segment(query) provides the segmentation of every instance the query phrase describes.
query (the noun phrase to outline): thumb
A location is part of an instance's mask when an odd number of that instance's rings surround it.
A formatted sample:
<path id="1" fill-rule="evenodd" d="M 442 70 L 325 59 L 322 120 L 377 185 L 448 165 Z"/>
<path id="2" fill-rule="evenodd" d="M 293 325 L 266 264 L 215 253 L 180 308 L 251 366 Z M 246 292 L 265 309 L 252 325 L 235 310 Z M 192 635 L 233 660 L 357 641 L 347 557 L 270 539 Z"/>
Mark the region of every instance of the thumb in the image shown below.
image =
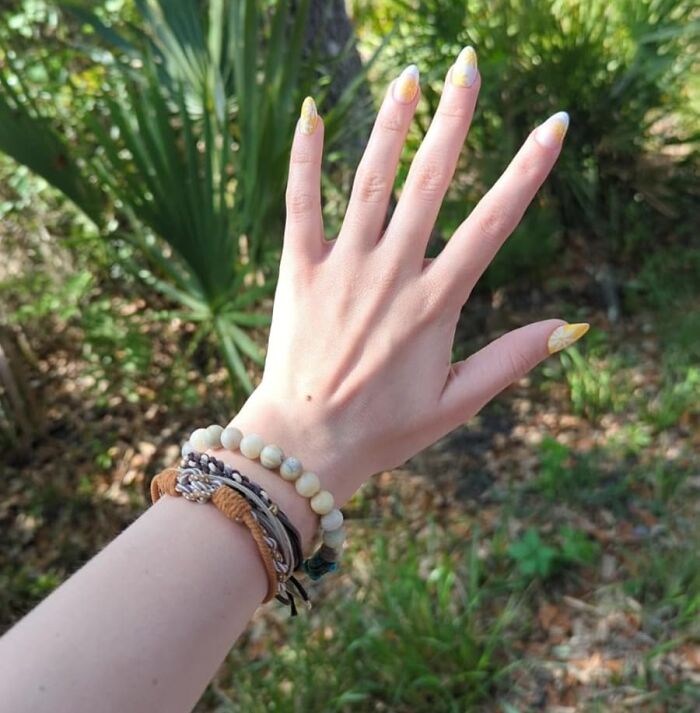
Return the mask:
<path id="1" fill-rule="evenodd" d="M 589 327 L 588 323 L 568 324 L 561 320 L 544 320 L 506 333 L 463 361 L 453 364 L 440 400 L 440 408 L 444 417 L 456 425 L 470 418 L 506 387 L 523 376 L 548 356 L 571 345 L 586 333 Z"/>

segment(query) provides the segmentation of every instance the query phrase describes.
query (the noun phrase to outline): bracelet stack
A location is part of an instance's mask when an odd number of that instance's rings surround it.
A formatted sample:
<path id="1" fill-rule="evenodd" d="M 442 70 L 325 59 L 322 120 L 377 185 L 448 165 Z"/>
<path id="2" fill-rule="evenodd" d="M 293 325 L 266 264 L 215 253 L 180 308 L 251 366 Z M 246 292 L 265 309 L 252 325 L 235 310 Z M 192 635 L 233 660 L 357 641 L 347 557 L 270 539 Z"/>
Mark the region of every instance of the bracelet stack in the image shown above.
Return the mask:
<path id="1" fill-rule="evenodd" d="M 311 471 L 305 471 L 299 459 L 295 457 L 286 457 L 279 446 L 272 444 L 265 444 L 264 440 L 257 434 L 244 435 L 238 428 L 231 426 L 224 428 L 218 425 L 212 425 L 208 427 L 196 429 L 182 448 L 183 456 L 191 450 L 196 451 L 216 450 L 221 448 L 236 452 L 251 460 L 257 460 L 266 468 L 272 470 L 279 469 L 279 474 L 284 480 L 294 483 L 298 494 L 309 499 L 311 508 L 315 513 L 321 516 L 320 522 L 323 544 L 313 556 L 304 562 L 304 570 L 313 579 L 317 579 L 327 572 L 335 570 L 341 553 L 346 534 L 342 526 L 344 519 L 342 512 L 335 505 L 334 496 L 328 490 L 322 490 L 318 475 Z"/>
<path id="2" fill-rule="evenodd" d="M 327 573 L 337 569 L 345 537 L 342 512 L 336 507 L 332 493 L 322 489 L 318 475 L 305 470 L 298 458 L 285 456 L 281 448 L 272 444 L 267 444 L 256 434 L 243 435 L 237 427 L 212 425 L 194 431 L 182 447 L 182 458 L 179 468 L 166 470 L 156 476 L 150 486 L 153 503 L 163 494 L 180 495 L 189 500 L 202 503 L 210 501 L 229 518 L 246 525 L 254 538 L 264 564 L 268 579 L 268 593 L 265 603 L 274 597 L 291 607 L 292 616 L 296 615 L 296 606 L 290 585 L 294 585 L 307 606 L 311 606 L 307 593 L 292 573 L 300 570 L 316 581 Z M 279 507 L 261 487 L 236 470 L 206 452 L 221 449 L 237 452 L 271 470 L 279 469 L 280 477 L 289 482 L 293 482 L 298 493 L 310 500 L 311 509 L 321 517 L 322 543 L 312 556 L 304 560 L 299 533 Z"/>

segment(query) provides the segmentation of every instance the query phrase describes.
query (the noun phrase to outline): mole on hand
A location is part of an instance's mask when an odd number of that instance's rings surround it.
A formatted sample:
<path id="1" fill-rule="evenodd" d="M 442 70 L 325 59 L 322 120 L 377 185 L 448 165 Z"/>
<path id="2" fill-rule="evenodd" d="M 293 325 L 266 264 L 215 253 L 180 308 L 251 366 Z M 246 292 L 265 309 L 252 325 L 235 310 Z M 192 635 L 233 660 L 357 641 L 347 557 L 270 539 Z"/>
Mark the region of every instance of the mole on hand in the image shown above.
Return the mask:
<path id="1" fill-rule="evenodd" d="M 305 398 L 307 402 L 312 400 L 312 396 L 309 394 L 307 394 Z"/>

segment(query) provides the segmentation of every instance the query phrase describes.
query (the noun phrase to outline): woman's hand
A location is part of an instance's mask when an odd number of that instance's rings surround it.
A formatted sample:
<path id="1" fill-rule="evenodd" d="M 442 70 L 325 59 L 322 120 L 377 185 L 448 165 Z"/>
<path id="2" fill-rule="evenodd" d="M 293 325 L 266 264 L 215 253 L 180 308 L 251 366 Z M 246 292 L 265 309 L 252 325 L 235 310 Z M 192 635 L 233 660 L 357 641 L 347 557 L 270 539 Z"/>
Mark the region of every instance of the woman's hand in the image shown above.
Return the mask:
<path id="1" fill-rule="evenodd" d="M 293 144 L 287 193 L 287 224 L 266 363 L 261 383 L 232 423 L 246 432 L 255 432 L 300 458 L 342 505 L 371 474 L 397 466 L 477 413 L 487 402 L 553 352 L 573 342 L 587 330 L 587 325 L 568 325 L 560 320 L 539 321 L 504 335 L 462 362 L 451 364 L 451 349 L 460 312 L 479 278 L 517 224 L 558 157 L 569 120 L 564 112 L 554 115 L 532 132 L 504 173 L 457 230 L 438 257 L 430 262 L 423 255 L 472 119 L 480 84 L 474 50 L 466 47 L 448 73 L 438 110 L 415 158 L 391 221 L 384 230 L 385 217 L 403 144 L 419 97 L 418 70 L 410 66 L 389 87 L 358 170 L 341 232 L 333 242 L 323 239 L 320 182 L 324 127 L 311 98 L 305 101 Z"/>

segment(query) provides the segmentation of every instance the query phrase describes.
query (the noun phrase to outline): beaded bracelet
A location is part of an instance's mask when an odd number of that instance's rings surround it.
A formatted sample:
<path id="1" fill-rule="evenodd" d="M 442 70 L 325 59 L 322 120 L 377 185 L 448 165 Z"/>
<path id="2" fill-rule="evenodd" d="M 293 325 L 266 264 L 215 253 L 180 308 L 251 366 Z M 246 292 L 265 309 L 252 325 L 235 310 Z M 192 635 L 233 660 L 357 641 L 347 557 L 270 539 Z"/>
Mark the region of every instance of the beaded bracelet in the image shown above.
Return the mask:
<path id="1" fill-rule="evenodd" d="M 285 457 L 281 448 L 273 444 L 265 444 L 264 440 L 257 434 L 244 435 L 238 428 L 230 425 L 225 428 L 215 424 L 207 427 L 195 429 L 182 447 L 183 458 L 192 452 L 223 449 L 236 452 L 253 461 L 258 461 L 266 468 L 272 470 L 279 468 L 279 474 L 284 480 L 294 483 L 297 492 L 310 500 L 311 509 L 321 517 L 322 544 L 313 555 L 302 563 L 302 568 L 312 580 L 319 580 L 324 574 L 337 570 L 346 534 L 342 526 L 344 519 L 342 512 L 335 505 L 334 496 L 328 490 L 321 490 L 320 481 L 317 474 L 310 471 L 305 471 L 300 460 L 294 457 Z"/>

